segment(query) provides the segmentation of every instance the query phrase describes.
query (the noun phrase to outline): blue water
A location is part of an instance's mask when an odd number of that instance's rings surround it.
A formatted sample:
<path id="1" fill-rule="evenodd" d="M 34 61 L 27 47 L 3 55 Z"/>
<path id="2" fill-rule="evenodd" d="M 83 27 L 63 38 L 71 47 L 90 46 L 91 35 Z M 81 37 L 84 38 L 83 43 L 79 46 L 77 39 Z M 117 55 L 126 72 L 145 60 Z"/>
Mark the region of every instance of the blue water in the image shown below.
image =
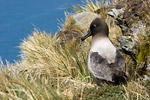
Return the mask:
<path id="1" fill-rule="evenodd" d="M 19 51 L 20 51 L 18 47 L 24 38 L 25 38 L 30 34 L 31 34 L 34 29 L 35 26 L 41 30 L 42 32 L 43 30 L 49 33 L 51 32 L 54 34 L 58 29 L 58 23 L 57 19 L 65 19 L 64 11 L 66 10 L 62 9 L 63 8 L 71 8 L 73 4 L 81 4 L 81 1 L 79 0 L 0 0 L 0 56 L 5 63 L 5 59 L 6 60 L 12 63 L 20 59 L 19 55 L 20 55 Z"/>

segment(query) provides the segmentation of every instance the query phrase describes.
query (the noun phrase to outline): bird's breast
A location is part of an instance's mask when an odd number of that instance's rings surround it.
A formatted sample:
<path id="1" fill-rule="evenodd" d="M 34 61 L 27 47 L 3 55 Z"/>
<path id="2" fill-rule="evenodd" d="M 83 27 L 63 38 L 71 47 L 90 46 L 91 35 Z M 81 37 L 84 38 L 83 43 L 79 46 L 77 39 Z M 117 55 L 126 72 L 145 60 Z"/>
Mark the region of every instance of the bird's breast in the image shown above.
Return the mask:
<path id="1" fill-rule="evenodd" d="M 95 43 L 92 43 L 92 45 L 90 51 L 91 52 L 96 52 L 101 56 L 106 59 L 107 59 L 108 62 L 111 63 L 115 62 L 116 53 L 116 49 L 110 41 L 109 39 L 105 39 L 107 40 L 99 41 L 95 41 Z M 90 57 L 90 52 L 89 55 Z"/>

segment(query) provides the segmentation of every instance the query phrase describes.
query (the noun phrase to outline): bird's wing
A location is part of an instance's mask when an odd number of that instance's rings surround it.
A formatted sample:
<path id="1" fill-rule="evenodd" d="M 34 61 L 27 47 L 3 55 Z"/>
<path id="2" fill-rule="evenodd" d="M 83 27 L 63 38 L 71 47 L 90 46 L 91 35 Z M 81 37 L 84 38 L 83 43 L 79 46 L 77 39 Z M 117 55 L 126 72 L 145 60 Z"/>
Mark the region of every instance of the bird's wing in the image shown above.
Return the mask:
<path id="1" fill-rule="evenodd" d="M 112 72 L 110 66 L 109 68 L 109 64 L 107 60 L 100 55 L 99 56 L 98 52 L 90 52 L 90 55 L 88 67 L 92 75 L 96 78 L 104 80 L 112 81 Z"/>
<path id="2" fill-rule="evenodd" d="M 126 70 L 125 61 L 123 57 L 119 51 L 117 49 L 116 52 L 115 62 L 114 62 L 112 67 L 113 67 L 115 74 L 119 76 L 123 76 L 124 75 Z"/>
<path id="3" fill-rule="evenodd" d="M 90 59 L 89 61 L 91 62 L 87 65 L 89 65 L 88 67 L 92 75 L 97 78 L 102 79 L 109 81 L 113 81 L 114 74 L 115 75 L 120 76 L 125 73 L 125 62 L 123 57 L 117 49 L 116 54 L 115 62 L 111 63 L 108 63 L 107 59 L 103 58 L 102 56 L 97 53 L 99 52 L 90 52 Z"/>

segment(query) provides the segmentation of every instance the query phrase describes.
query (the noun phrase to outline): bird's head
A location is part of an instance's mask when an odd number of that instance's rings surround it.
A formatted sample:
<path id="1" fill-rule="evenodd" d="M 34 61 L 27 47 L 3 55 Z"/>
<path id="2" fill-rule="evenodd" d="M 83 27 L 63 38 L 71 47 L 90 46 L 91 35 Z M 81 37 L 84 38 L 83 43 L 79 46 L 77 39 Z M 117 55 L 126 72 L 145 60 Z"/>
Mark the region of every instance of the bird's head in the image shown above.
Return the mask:
<path id="1" fill-rule="evenodd" d="M 90 27 L 86 35 L 81 38 L 82 42 L 83 41 L 90 36 L 92 36 L 92 37 L 96 35 L 97 34 L 99 34 L 99 36 L 104 36 L 108 37 L 109 31 L 108 25 L 106 23 L 103 19 L 97 18 L 95 19 L 94 19 L 90 25 Z"/>

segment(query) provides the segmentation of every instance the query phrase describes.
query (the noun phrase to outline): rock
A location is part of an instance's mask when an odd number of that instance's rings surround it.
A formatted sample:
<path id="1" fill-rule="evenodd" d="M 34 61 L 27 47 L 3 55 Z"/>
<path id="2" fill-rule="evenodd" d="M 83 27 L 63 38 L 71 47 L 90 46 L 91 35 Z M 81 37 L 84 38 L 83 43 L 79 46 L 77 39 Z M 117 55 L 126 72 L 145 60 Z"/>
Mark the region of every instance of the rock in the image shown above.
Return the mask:
<path id="1" fill-rule="evenodd" d="M 109 37 L 112 42 L 116 47 L 118 43 L 118 38 L 122 36 L 121 28 L 115 23 L 115 19 L 109 16 L 107 16 L 106 20 L 105 20 L 109 28 Z"/>
<path id="2" fill-rule="evenodd" d="M 119 25 L 122 31 L 123 35 L 127 34 L 128 32 L 129 34 L 129 28 L 127 26 L 123 25 Z"/>
<path id="3" fill-rule="evenodd" d="M 150 80 L 150 77 L 146 75 L 144 75 L 144 80 Z"/>
<path id="4" fill-rule="evenodd" d="M 91 23 L 95 18 L 96 18 L 101 16 L 95 13 L 89 12 L 81 12 L 83 13 L 79 13 L 73 16 L 73 18 L 76 22 L 75 26 L 76 25 L 78 26 L 82 29 L 88 29 Z"/>
<path id="5" fill-rule="evenodd" d="M 140 31 L 141 26 L 143 29 L 142 25 L 142 21 L 140 21 L 142 20 L 138 21 L 138 23 L 137 27 L 135 26 L 134 25 L 131 29 L 134 35 L 138 35 Z"/>
<path id="6" fill-rule="evenodd" d="M 80 46 L 81 38 L 82 35 L 85 34 L 85 33 L 88 29 L 91 23 L 95 18 L 99 17 L 101 16 L 95 13 L 89 12 L 81 12 L 83 13 L 79 13 L 72 16 L 73 20 L 75 23 L 72 24 L 74 25 L 70 24 L 67 25 L 69 26 L 65 25 L 68 27 L 70 27 L 70 25 L 75 26 L 81 28 L 77 30 L 76 28 L 72 29 L 74 28 L 69 28 L 69 31 L 68 28 L 65 28 L 65 32 L 64 30 L 59 31 L 56 36 L 58 42 L 64 49 L 67 45 L 67 44 L 71 47 L 77 50 L 81 50 L 78 47 Z"/>
<path id="7" fill-rule="evenodd" d="M 131 29 L 133 33 L 135 39 L 136 41 L 138 37 L 137 36 L 140 31 L 139 32 L 139 28 L 132 27 Z"/>
<path id="8" fill-rule="evenodd" d="M 118 1 L 115 7 L 113 8 L 108 11 L 108 15 L 114 18 L 116 25 L 118 25 L 120 27 L 121 31 L 120 34 L 121 32 L 123 36 L 124 35 L 129 32 L 129 31 L 128 27 L 124 25 L 123 17 L 124 9 L 125 11 L 125 6 L 126 6 L 123 1 Z M 120 36 L 119 34 L 118 38 Z"/>
<path id="9" fill-rule="evenodd" d="M 132 31 L 134 36 L 134 40 L 138 41 L 138 36 L 136 35 L 144 33 L 142 34 L 146 34 L 145 33 L 146 26 L 144 25 L 143 24 L 141 20 L 139 20 L 137 24 L 133 24 L 133 25 L 131 29 L 131 31 Z"/>
<path id="10" fill-rule="evenodd" d="M 129 62 L 127 66 L 130 68 L 134 67 L 132 68 L 136 69 L 137 65 L 137 57 L 135 53 L 134 54 L 134 49 L 135 43 L 131 36 L 123 36 L 119 38 L 118 41 L 119 41 L 118 45 L 118 49 L 123 52 L 126 56 L 127 58 L 127 54 L 130 58 L 127 59 L 132 59 L 132 61 L 130 63 Z M 131 73 L 130 73 L 131 75 L 133 74 Z M 132 67 L 130 66 L 133 65 Z M 130 70 L 129 68 L 128 70 Z"/>
<path id="11" fill-rule="evenodd" d="M 147 66 L 146 70 L 150 71 L 150 64 L 148 65 Z"/>
<path id="12" fill-rule="evenodd" d="M 133 52 L 133 48 L 135 43 L 134 42 L 131 36 L 123 36 L 118 39 L 119 42 L 118 47 L 120 50 L 124 50 L 128 52 Z"/>
<path id="13" fill-rule="evenodd" d="M 108 12 L 108 15 L 115 17 L 113 18 L 118 18 L 119 16 L 120 15 L 124 13 L 124 12 L 123 8 L 119 9 L 113 8 L 114 9 L 110 9 L 112 10 Z"/>
<path id="14" fill-rule="evenodd" d="M 81 12 L 83 13 L 79 13 L 75 15 L 73 15 L 73 19 L 75 22 L 74 26 L 75 25 L 79 27 L 80 28 L 82 29 L 80 30 L 83 30 L 81 34 L 86 34 L 84 33 L 88 30 L 91 23 L 94 19 L 98 17 L 101 18 L 101 15 L 95 14 L 97 13 L 87 12 Z M 109 34 L 110 32 L 109 37 L 111 41 L 112 41 L 115 46 L 118 44 L 118 40 L 117 40 L 121 35 L 122 37 L 122 33 L 120 27 L 115 23 L 115 19 L 109 16 L 105 16 L 107 17 L 105 20 L 108 25 L 109 29 Z M 60 34 L 57 36 L 61 36 L 60 40 L 61 38 L 64 42 L 65 41 L 67 40 L 68 42 L 68 37 L 72 37 L 70 36 L 74 37 L 75 36 L 71 35 L 72 34 L 74 34 L 75 30 L 73 31 L 68 31 L 70 32 L 65 33 L 67 35 L 62 34 L 63 32 L 60 31 L 58 34 Z M 71 34 L 70 33 L 71 32 Z"/>

